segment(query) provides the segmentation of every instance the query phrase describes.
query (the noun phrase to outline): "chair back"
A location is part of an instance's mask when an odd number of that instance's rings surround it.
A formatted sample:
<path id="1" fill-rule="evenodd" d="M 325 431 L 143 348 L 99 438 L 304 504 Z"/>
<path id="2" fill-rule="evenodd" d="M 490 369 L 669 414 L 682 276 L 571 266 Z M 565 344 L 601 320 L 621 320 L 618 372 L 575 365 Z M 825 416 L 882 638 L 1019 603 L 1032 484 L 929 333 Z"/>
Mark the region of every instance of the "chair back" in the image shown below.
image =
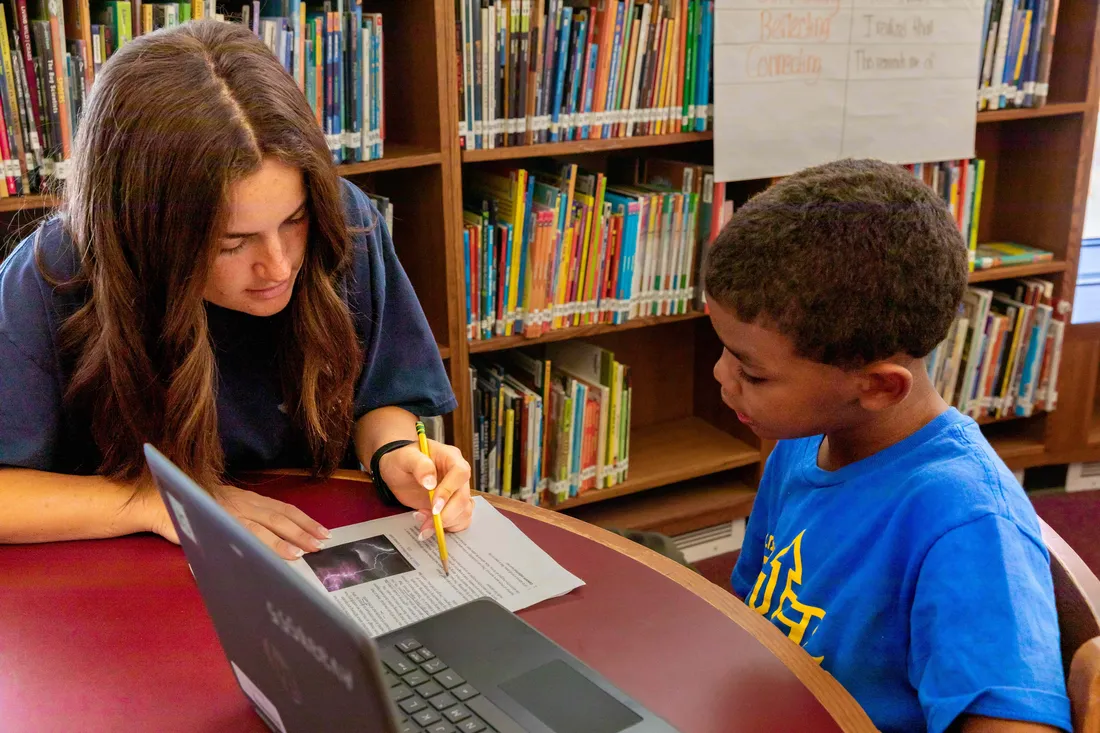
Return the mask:
<path id="1" fill-rule="evenodd" d="M 1100 581 L 1069 545 L 1040 517 L 1041 533 L 1051 556 L 1051 569 L 1061 637 L 1062 659 L 1067 678 L 1067 687 L 1073 711 L 1075 733 L 1100 733 Z"/>

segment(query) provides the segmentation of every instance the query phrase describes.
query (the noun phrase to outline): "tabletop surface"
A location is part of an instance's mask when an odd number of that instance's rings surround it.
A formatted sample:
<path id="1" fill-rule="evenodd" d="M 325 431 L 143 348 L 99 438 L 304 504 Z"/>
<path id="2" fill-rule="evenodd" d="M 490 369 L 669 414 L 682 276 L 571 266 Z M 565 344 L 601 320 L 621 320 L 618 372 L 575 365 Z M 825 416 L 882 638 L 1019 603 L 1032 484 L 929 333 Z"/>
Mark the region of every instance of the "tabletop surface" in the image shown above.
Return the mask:
<path id="1" fill-rule="evenodd" d="M 0 713 L 5 731 L 266 730 L 237 687 L 180 548 L 154 536 L 138 535 L 119 539 L 0 547 Z M 764 625 L 754 627 L 752 618 L 735 620 L 674 578 L 680 569 L 654 570 L 666 559 L 654 554 L 646 565 L 623 552 L 645 559 L 646 548 L 620 550 L 565 528 L 556 513 L 503 503 L 507 517 L 565 568 L 587 582 L 581 589 L 522 611 L 519 615 L 684 733 L 755 731 L 867 729 L 866 717 L 837 684 L 760 617 L 739 607 Z M 380 505 L 370 484 L 334 478 L 321 484 L 286 476 L 263 478 L 254 489 L 295 504 L 327 527 L 350 524 L 392 512 Z"/>

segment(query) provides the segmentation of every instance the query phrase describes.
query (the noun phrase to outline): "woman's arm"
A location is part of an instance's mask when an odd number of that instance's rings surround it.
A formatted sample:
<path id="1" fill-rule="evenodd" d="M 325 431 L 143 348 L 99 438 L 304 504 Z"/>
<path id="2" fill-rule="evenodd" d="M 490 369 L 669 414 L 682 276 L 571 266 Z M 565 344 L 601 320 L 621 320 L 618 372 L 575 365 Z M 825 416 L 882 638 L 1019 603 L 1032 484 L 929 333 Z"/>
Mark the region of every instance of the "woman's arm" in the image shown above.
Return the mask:
<path id="1" fill-rule="evenodd" d="M 130 485 L 112 481 L 102 476 L 76 476 L 16 468 L 0 468 L 0 543 L 24 543 L 116 537 L 141 532 L 153 532 L 177 544 L 178 538 L 161 496 L 152 485 Z M 291 560 L 324 547 L 324 540 L 330 536 L 329 531 L 292 505 L 231 486 L 220 486 L 214 496 L 226 510 L 280 556 Z"/>
<path id="2" fill-rule="evenodd" d="M 471 469 L 456 447 L 429 440 L 430 459 L 421 453 L 416 443 L 387 453 L 379 462 L 379 471 L 386 484 L 401 503 L 418 511 L 418 519 L 421 523 L 421 538 L 428 538 L 432 532 L 432 513 L 440 514 L 444 528 L 450 531 L 460 531 L 468 527 L 472 516 L 473 506 L 469 483 Z M 373 455 L 381 446 L 398 439 L 416 440 L 416 417 L 403 408 L 388 406 L 369 411 L 356 422 L 354 434 L 356 453 L 362 465 L 369 466 Z M 430 507 L 428 491 L 435 489 L 435 505 Z"/>
<path id="3" fill-rule="evenodd" d="M 150 508 L 150 499 L 156 492 L 150 487 L 141 487 L 114 482 L 102 476 L 76 476 L 19 468 L 0 468 L 0 543 L 21 543 L 114 537 L 144 531 L 154 531 L 155 506 Z M 166 521 L 167 517 L 158 495 L 155 499 Z"/>

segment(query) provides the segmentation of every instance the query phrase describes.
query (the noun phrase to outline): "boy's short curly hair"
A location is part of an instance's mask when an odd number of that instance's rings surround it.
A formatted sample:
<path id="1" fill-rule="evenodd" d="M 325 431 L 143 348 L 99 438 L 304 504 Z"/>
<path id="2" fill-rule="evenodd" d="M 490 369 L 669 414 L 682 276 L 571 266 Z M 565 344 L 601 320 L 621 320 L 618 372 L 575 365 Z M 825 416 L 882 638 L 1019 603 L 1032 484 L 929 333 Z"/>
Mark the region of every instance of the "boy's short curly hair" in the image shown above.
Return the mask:
<path id="1" fill-rule="evenodd" d="M 967 248 L 947 205 L 934 191 L 901 167 L 873 160 L 844 160 L 806 169 L 780 181 L 742 206 L 720 232 L 707 257 L 704 286 L 707 296 L 746 322 L 760 322 L 790 337 L 799 356 L 843 368 L 852 368 L 900 354 L 924 358 L 946 335 L 967 286 Z"/>

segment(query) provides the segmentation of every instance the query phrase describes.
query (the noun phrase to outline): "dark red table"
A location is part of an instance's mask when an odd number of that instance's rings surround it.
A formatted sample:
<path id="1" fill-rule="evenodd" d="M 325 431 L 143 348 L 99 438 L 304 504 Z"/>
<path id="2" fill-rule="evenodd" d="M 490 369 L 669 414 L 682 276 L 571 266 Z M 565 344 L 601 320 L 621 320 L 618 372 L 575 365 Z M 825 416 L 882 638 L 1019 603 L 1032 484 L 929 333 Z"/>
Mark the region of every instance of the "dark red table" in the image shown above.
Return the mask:
<path id="1" fill-rule="evenodd" d="M 180 549 L 155 536 L 144 535 L 108 540 L 0 547 L 0 731 L 266 731 L 235 683 Z M 525 610 L 521 616 L 684 732 L 873 730 L 868 718 L 841 686 L 764 619 L 703 578 L 637 544 L 560 514 L 493 497 L 492 501 L 530 537 L 587 585 L 567 595 Z M 251 488 L 295 504 L 329 528 L 386 514 L 369 485 L 345 475 L 320 484 L 285 475 L 263 477 Z"/>

